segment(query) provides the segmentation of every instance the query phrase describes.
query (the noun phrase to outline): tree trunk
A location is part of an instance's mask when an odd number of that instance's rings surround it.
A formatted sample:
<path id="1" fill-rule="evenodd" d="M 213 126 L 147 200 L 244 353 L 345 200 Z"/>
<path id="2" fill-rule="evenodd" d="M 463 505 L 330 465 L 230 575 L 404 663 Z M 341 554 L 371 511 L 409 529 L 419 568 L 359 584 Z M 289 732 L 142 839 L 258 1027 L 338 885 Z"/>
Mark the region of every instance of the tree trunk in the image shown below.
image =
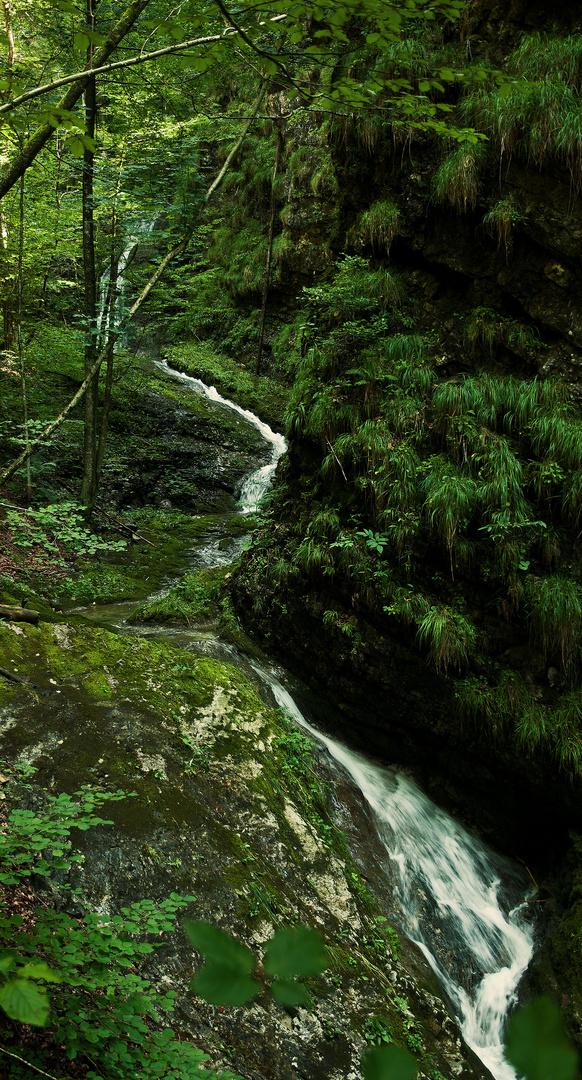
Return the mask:
<path id="1" fill-rule="evenodd" d="M 86 338 L 85 343 L 84 364 L 86 377 L 93 369 L 97 351 L 97 289 L 95 259 L 94 224 L 94 193 L 93 188 L 94 166 L 94 152 L 86 147 L 83 160 L 82 223 Z M 84 438 L 83 477 L 81 491 L 81 503 L 90 509 L 94 502 L 97 491 L 97 413 L 99 374 L 98 369 L 89 382 L 84 401 Z M 85 115 L 88 136 L 93 140 L 95 132 L 96 81 L 93 77 L 87 84 L 85 92 Z M 90 26 L 93 22 L 93 0 L 87 0 L 87 20 Z M 92 46 L 88 47 L 87 66 L 91 64 Z"/>
<path id="2" fill-rule="evenodd" d="M 262 300 L 259 337 L 255 373 L 258 377 L 260 371 L 263 345 L 267 303 L 269 288 L 270 272 L 272 257 L 274 226 L 276 208 L 275 185 L 279 167 L 283 143 L 283 122 L 279 121 L 277 131 L 277 140 L 271 190 L 269 228 L 267 246 L 267 253 Z"/>
<path id="3" fill-rule="evenodd" d="M 0 472 L 0 486 L 10 479 L 39 443 L 46 441 L 61 425 L 78 403 L 83 399 L 92 378 L 107 357 L 109 350 L 109 341 L 100 352 L 92 368 L 73 397 L 55 420 L 48 425 L 38 437 L 31 441 L 29 447 Z M 183 240 L 167 253 L 126 315 L 115 328 L 112 336 L 116 340 L 122 330 L 130 321 L 143 304 L 171 261 L 186 251 L 191 238 L 191 232 Z M 209 188 L 205 198 L 208 200 L 225 173 L 225 167 L 223 167 L 218 177 Z M 250 126 L 259 105 L 259 100 L 255 112 L 243 131 L 243 135 L 237 142 L 235 149 L 237 149 Z M 232 151 L 227 160 L 227 166 L 232 160 L 234 155 Z"/>
<path id="4" fill-rule="evenodd" d="M 103 320 L 107 319 L 106 327 L 108 340 L 107 364 L 104 394 L 99 433 L 96 464 L 96 481 L 98 486 L 102 469 L 108 425 L 108 419 L 110 410 L 113 380 L 116 306 L 119 263 L 119 254 L 116 248 L 117 214 L 115 208 L 112 213 L 112 236 L 111 255 L 107 301 L 103 313 Z"/>
<path id="5" fill-rule="evenodd" d="M 23 430 L 26 448 L 29 449 L 28 412 L 26 378 L 22 332 L 23 265 L 24 239 L 24 174 L 20 180 L 19 219 L 19 239 L 17 289 L 17 307 L 16 336 L 21 383 L 21 390 L 23 414 Z M 26 481 L 27 503 L 31 500 L 31 479 L 30 452 L 26 460 Z"/>

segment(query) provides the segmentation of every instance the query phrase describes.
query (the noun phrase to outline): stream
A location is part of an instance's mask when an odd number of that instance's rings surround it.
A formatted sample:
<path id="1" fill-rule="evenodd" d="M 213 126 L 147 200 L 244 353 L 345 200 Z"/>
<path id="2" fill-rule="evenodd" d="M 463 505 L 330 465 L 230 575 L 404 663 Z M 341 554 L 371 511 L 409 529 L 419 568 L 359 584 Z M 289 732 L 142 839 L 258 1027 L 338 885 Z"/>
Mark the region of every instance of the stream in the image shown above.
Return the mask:
<path id="1" fill-rule="evenodd" d="M 150 627 L 145 634 L 172 640 L 172 644 L 236 664 L 248 672 L 249 664 L 264 689 L 307 734 L 323 748 L 339 778 L 348 777 L 365 798 L 384 852 L 397 903 L 399 930 L 419 947 L 440 981 L 465 1040 L 497 1080 L 516 1080 L 516 1073 L 504 1058 L 502 1040 L 507 1011 L 515 1004 L 518 984 L 532 956 L 534 929 L 530 906 L 527 902 L 528 882 L 520 868 L 492 852 L 426 797 L 408 776 L 396 768 L 381 766 L 317 730 L 300 711 L 286 686 L 286 674 L 279 669 L 239 658 L 235 648 L 206 631 Z M 225 398 L 199 380 L 173 370 L 163 361 L 156 361 L 159 370 L 242 417 L 257 428 L 273 449 L 270 462 L 244 479 L 237 511 L 243 515 L 256 509 L 286 448 L 285 439 L 253 414 Z M 85 613 L 129 632 L 144 634 L 144 627 L 129 628 L 125 622 L 135 603 L 92 608 Z M 198 565 L 223 565 L 234 558 L 232 547 L 226 552 L 209 542 L 196 551 Z"/>

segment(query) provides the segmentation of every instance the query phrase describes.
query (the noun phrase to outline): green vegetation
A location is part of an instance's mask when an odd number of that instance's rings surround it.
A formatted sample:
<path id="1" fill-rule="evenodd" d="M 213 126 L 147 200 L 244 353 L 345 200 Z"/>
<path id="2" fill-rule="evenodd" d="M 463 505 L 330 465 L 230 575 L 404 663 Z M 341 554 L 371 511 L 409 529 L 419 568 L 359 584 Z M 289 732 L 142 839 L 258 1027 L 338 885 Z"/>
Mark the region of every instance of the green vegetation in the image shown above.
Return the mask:
<path id="1" fill-rule="evenodd" d="M 176 584 L 170 587 L 165 593 L 138 606 L 129 617 L 128 621 L 135 624 L 155 623 L 159 624 L 174 623 L 190 625 L 196 622 L 201 622 L 217 616 L 219 595 L 226 571 L 219 569 L 187 574 Z"/>
<path id="2" fill-rule="evenodd" d="M 109 916 L 91 911 L 79 893 L 68 892 L 82 914 L 74 918 L 62 910 L 55 910 L 50 902 L 36 908 L 33 927 L 25 926 L 21 915 L 12 913 L 4 897 L 0 919 L 1 972 L 0 1006 L 10 1018 L 25 1024 L 47 1026 L 54 1042 L 63 1048 L 67 1058 L 85 1060 L 89 1063 L 88 1080 L 124 1078 L 141 1070 L 160 1078 L 179 1075 L 193 1078 L 200 1075 L 199 1067 L 208 1057 L 191 1044 L 180 1043 L 166 1021 L 177 995 L 172 990 L 163 993 L 139 972 L 145 958 L 163 943 L 155 938 L 173 928 L 177 913 L 195 899 L 174 894 L 159 905 L 150 900 L 135 900 L 118 915 Z M 112 824 L 94 813 L 100 806 L 126 797 L 121 792 L 109 793 L 86 787 L 73 796 L 45 794 L 42 806 L 35 810 L 10 807 L 0 843 L 0 878 L 5 885 L 17 885 L 32 876 L 48 879 L 59 876 L 82 857 L 72 852 L 71 830 Z M 13 770 L 5 763 L 2 770 L 11 776 L 11 801 L 19 800 L 33 788 L 25 780 L 34 770 Z M 0 1053 L 11 1058 L 11 1052 L 3 1049 Z"/>
<path id="3" fill-rule="evenodd" d="M 392 201 L 377 201 L 366 211 L 362 214 L 358 224 L 358 231 L 361 235 L 363 240 L 371 245 L 374 250 L 389 255 L 391 244 L 398 231 L 400 215 L 398 208 Z"/>
<path id="4" fill-rule="evenodd" d="M 459 213 L 464 213 L 475 208 L 477 204 L 480 190 L 480 169 L 487 156 L 487 145 L 483 143 L 470 147 L 460 146 L 451 151 L 443 160 L 433 177 L 433 195 L 437 202 L 449 204 Z"/>
<path id="5" fill-rule="evenodd" d="M 496 240 L 498 250 L 503 249 L 507 258 L 511 249 L 513 240 L 513 230 L 519 225 L 527 221 L 526 216 L 517 203 L 515 195 L 513 194 L 498 200 L 484 216 L 483 221 L 483 226 L 486 232 Z"/>

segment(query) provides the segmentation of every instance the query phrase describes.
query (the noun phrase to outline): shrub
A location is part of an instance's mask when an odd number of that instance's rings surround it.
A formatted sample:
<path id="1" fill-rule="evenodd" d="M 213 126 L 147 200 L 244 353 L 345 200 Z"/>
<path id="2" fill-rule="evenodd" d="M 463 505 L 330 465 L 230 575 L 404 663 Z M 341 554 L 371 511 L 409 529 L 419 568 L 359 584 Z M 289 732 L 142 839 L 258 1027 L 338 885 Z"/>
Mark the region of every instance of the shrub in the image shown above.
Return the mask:
<path id="1" fill-rule="evenodd" d="M 33 929 L 23 927 L 23 918 L 4 909 L 0 912 L 0 947 L 7 948 L 0 960 L 0 1007 L 16 1022 L 48 1025 L 48 1031 L 71 1060 L 81 1055 L 100 1064 L 86 1073 L 87 1080 L 127 1080 L 128 1076 L 146 1075 L 169 1080 L 177 1075 L 192 1080 L 200 1076 L 199 1065 L 208 1058 L 192 1044 L 177 1042 L 163 1019 L 174 1006 L 175 992 L 162 993 L 138 973 L 145 957 L 163 942 L 152 944 L 146 939 L 172 929 L 177 912 L 195 898 L 173 895 L 159 905 L 150 900 L 136 901 L 118 915 L 110 916 L 92 912 L 77 892 L 74 905 L 84 913 L 74 918 L 45 904 L 37 909 Z M 56 870 L 60 875 L 82 857 L 72 853 L 70 835 L 72 829 L 112 824 L 94 813 L 102 804 L 126 797 L 120 792 L 104 793 L 85 786 L 73 796 L 44 794 L 41 808 L 33 810 L 10 806 L 0 838 L 0 881 L 11 886 L 32 877 L 50 878 Z M 2 771 L 13 776 L 8 790 L 13 802 L 32 790 L 31 784 L 22 782 L 35 771 L 29 768 L 16 770 L 4 762 Z M 50 1000 L 42 984 L 51 984 Z"/>
<path id="2" fill-rule="evenodd" d="M 525 591 L 526 601 L 526 616 L 532 638 L 542 646 L 546 659 L 550 656 L 560 657 L 563 672 L 568 678 L 572 678 L 578 669 L 582 648 L 582 589 L 578 583 L 562 575 L 553 575 L 543 578 L 532 578 L 527 582 Z"/>
<path id="3" fill-rule="evenodd" d="M 360 217 L 358 229 L 363 238 L 377 250 L 389 253 L 392 242 L 398 231 L 400 213 L 397 206 L 392 201 L 377 201 Z"/>
<path id="4" fill-rule="evenodd" d="M 513 230 L 516 225 L 525 222 L 526 217 L 517 205 L 514 196 L 510 196 L 497 201 L 485 215 L 483 219 L 483 225 L 486 232 L 496 240 L 498 250 L 503 248 L 507 259 L 511 247 Z"/>

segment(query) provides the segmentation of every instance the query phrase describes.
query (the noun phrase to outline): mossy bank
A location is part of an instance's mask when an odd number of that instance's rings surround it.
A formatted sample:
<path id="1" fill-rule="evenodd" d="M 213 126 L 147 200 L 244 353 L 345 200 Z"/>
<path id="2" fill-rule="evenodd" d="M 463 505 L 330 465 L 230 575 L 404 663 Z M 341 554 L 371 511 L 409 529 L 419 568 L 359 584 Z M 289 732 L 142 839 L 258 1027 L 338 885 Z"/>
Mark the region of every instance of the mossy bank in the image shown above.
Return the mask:
<path id="1" fill-rule="evenodd" d="M 26 682 L 0 681 L 3 754 L 37 768 L 35 783 L 52 791 L 75 791 L 83 784 L 133 793 L 110 808 L 114 826 L 95 829 L 81 837 L 84 862 L 70 873 L 73 885 L 80 884 L 96 909 L 109 913 L 142 896 L 160 900 L 173 892 L 197 896 L 187 912 L 194 917 L 210 919 L 259 951 L 275 927 L 297 921 L 315 926 L 330 949 L 330 970 L 310 984 L 313 1007 L 291 1011 L 259 1001 L 245 1010 L 223 1011 L 186 994 L 185 985 L 198 963 L 181 932 L 171 936 L 148 970 L 151 978 L 180 989 L 179 1024 L 182 1031 L 207 1049 L 218 1067 L 228 1065 L 246 1078 L 325 1080 L 357 1077 L 360 1052 L 379 1029 L 416 1050 L 425 1075 L 484 1077 L 483 1069 L 463 1048 L 422 958 L 406 945 L 402 956 L 395 933 L 386 930 L 382 905 L 367 889 L 333 819 L 334 804 L 325 767 L 302 736 L 262 700 L 255 687 L 235 668 L 155 642 L 117 634 L 73 621 L 0 624 L 0 644 L 4 666 Z"/>

